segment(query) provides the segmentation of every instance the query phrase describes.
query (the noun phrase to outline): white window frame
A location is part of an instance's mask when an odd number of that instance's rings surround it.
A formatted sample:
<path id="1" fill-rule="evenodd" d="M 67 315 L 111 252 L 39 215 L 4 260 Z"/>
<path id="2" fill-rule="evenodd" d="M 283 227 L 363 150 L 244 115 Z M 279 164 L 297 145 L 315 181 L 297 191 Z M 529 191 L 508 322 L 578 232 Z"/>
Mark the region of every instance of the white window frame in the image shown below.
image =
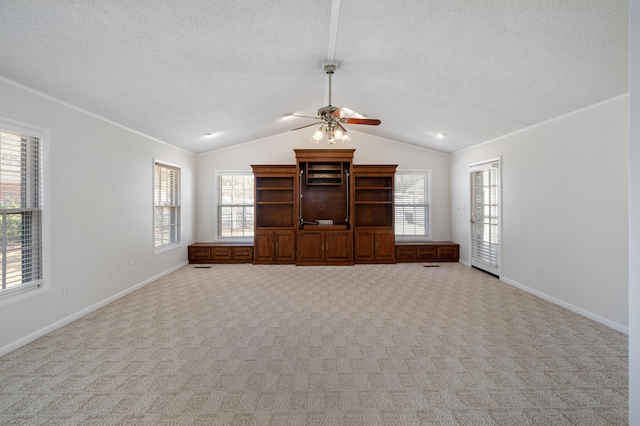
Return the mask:
<path id="1" fill-rule="evenodd" d="M 216 210 L 217 218 L 217 239 L 227 241 L 253 241 L 255 225 L 251 227 L 251 235 L 242 235 L 222 236 L 222 223 L 223 217 L 222 212 L 223 208 L 233 207 L 248 208 L 250 207 L 255 221 L 255 201 L 253 197 L 255 197 L 255 187 L 253 189 L 252 201 L 249 203 L 243 204 L 223 203 L 222 176 L 235 175 L 241 175 L 246 177 L 250 176 L 253 183 L 255 185 L 255 180 L 252 171 L 241 170 L 231 171 L 225 171 L 221 170 L 216 173 L 217 208 Z"/>
<path id="2" fill-rule="evenodd" d="M 431 179 L 432 174 L 430 170 L 398 170 L 395 175 L 394 184 L 394 209 L 395 221 L 394 225 L 396 240 L 403 241 L 428 241 L 432 240 L 431 229 Z M 402 207 L 414 205 L 411 202 L 399 203 L 399 194 L 397 190 L 402 175 L 421 175 L 425 181 L 424 190 L 424 203 L 416 204 L 416 206 L 424 205 L 425 211 L 425 234 L 404 234 L 397 225 L 399 218 L 403 217 Z"/>
<path id="3" fill-rule="evenodd" d="M 182 246 L 182 222 L 181 218 L 182 214 L 181 207 L 182 179 L 182 170 L 180 166 L 159 160 L 154 159 L 153 164 L 153 238 L 154 254 L 158 254 L 170 250 L 176 249 Z M 170 188 L 158 188 L 158 168 L 178 172 L 177 194 L 172 194 Z M 166 224 L 158 222 L 158 208 L 165 210 L 167 208 L 174 211 L 175 218 L 175 223 Z M 173 235 L 168 242 L 158 241 L 159 228 L 169 226 L 170 235 Z M 160 199 L 161 190 L 164 197 Z"/>
<path id="4" fill-rule="evenodd" d="M 50 134 L 49 130 L 39 127 L 6 118 L 0 116 L 0 129 L 6 132 L 39 139 L 39 169 L 37 173 L 39 190 L 40 238 L 40 251 L 39 255 L 40 269 L 40 277 L 36 280 L 13 287 L 0 290 L 0 308 L 9 305 L 43 294 L 51 289 L 50 270 L 49 262 L 50 256 L 50 238 L 49 166 Z"/>

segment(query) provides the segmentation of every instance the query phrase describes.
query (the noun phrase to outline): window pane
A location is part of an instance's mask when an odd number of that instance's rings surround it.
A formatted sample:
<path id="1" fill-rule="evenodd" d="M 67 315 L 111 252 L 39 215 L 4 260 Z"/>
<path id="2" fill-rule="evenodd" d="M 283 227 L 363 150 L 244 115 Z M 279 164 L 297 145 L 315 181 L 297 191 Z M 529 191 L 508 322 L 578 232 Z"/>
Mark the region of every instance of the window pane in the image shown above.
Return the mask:
<path id="1" fill-rule="evenodd" d="M 0 256 L 1 271 L 0 290 L 36 282 L 42 279 L 42 242 L 41 185 L 40 139 L 8 132 L 0 131 L 0 227 L 1 231 Z"/>
<path id="2" fill-rule="evenodd" d="M 232 173 L 228 174 L 222 173 L 219 177 L 218 229 L 218 236 L 225 237 L 246 237 L 253 236 L 254 232 L 254 178 L 252 173 Z"/>
<path id="3" fill-rule="evenodd" d="M 395 189 L 394 193 L 395 203 L 395 231 L 396 235 L 416 236 L 429 236 L 430 232 L 429 215 L 429 201 L 428 186 L 430 173 L 426 171 L 424 172 L 397 172 L 395 178 Z"/>
<path id="4" fill-rule="evenodd" d="M 154 216 L 155 230 L 154 236 L 156 248 L 181 242 L 180 189 L 180 170 L 179 168 L 159 163 L 155 163 L 154 190 L 154 196 L 155 212 Z"/>
<path id="5" fill-rule="evenodd" d="M 220 222 L 219 231 L 219 235 L 224 237 L 239 236 L 254 236 L 254 208 L 252 204 L 251 206 L 220 206 L 219 211 Z"/>

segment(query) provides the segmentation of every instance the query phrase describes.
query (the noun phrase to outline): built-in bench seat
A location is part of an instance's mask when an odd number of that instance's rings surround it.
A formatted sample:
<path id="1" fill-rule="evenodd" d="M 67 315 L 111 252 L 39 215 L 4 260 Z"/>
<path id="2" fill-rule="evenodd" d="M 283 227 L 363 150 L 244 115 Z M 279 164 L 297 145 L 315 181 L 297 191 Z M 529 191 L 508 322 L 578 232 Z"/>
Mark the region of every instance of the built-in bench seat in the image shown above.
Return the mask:
<path id="1" fill-rule="evenodd" d="M 188 259 L 190 264 L 232 263 L 253 263 L 253 242 L 231 243 L 233 242 L 211 242 L 209 243 L 195 243 L 188 246 Z"/>
<path id="2" fill-rule="evenodd" d="M 433 242 L 396 242 L 396 262 L 400 263 L 411 262 L 459 262 L 459 244 L 451 242 L 441 241 L 435 241 Z"/>

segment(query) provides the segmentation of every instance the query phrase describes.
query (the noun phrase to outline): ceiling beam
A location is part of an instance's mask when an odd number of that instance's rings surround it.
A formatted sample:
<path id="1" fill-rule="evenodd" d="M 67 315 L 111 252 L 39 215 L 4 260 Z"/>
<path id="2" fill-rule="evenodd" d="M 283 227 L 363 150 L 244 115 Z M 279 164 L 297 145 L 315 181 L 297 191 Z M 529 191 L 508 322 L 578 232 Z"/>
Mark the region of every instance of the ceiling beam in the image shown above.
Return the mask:
<path id="1" fill-rule="evenodd" d="M 329 38 L 327 59 L 331 60 L 335 60 L 335 52 L 337 41 L 338 28 L 339 22 L 339 18 L 341 6 L 341 0 L 332 0 L 332 4 L 329 34 Z"/>

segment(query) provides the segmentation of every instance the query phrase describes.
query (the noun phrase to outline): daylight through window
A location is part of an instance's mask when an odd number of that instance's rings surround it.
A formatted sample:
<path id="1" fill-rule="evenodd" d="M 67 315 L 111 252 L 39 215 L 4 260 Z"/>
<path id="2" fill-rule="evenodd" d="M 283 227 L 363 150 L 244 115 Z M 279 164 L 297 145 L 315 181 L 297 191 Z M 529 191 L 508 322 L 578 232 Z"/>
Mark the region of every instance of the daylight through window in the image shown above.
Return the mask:
<path id="1" fill-rule="evenodd" d="M 429 202 L 430 176 L 430 171 L 404 172 L 400 171 L 395 174 L 395 232 L 397 236 L 411 236 L 430 237 L 430 206 Z"/>
<path id="2" fill-rule="evenodd" d="M 0 225 L 1 229 L 0 260 L 2 267 L 0 289 L 3 293 L 41 285 L 43 276 L 42 256 L 42 184 L 41 139 L 34 137 L 0 130 Z"/>
<path id="3" fill-rule="evenodd" d="M 154 170 L 154 228 L 155 248 L 158 249 L 181 243 L 181 173 L 180 168 L 156 162 Z"/>
<path id="4" fill-rule="evenodd" d="M 254 233 L 254 177 L 252 173 L 219 173 L 218 231 L 218 237 L 252 237 Z"/>

